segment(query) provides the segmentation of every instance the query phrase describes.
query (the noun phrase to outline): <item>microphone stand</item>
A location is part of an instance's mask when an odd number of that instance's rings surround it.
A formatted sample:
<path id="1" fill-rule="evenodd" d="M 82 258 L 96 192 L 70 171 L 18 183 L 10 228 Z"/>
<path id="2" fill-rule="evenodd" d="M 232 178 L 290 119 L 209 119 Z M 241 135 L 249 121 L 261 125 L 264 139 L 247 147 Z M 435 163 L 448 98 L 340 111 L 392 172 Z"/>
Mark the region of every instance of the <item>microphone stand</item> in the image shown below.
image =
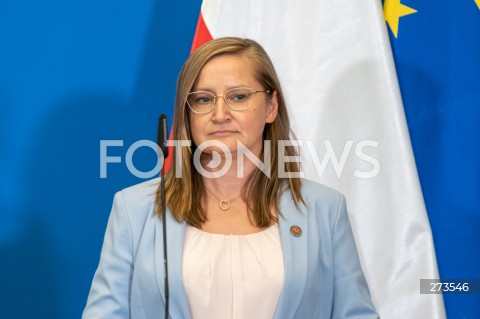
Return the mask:
<path id="1" fill-rule="evenodd" d="M 163 236 L 164 263 L 165 275 L 165 319 L 168 319 L 169 311 L 169 294 L 168 273 L 167 250 L 166 222 L 166 213 L 165 190 L 165 179 L 164 164 L 161 170 L 161 190 L 162 212 Z"/>
<path id="2" fill-rule="evenodd" d="M 158 134 L 158 139 L 157 143 L 159 144 L 164 160 L 161 170 L 160 176 L 161 180 L 160 183 L 162 208 L 161 206 L 162 215 L 163 237 L 164 265 L 164 276 L 165 284 L 164 282 L 165 306 L 165 313 L 164 318 L 167 319 L 169 318 L 169 294 L 168 273 L 167 250 L 166 218 L 166 211 L 165 180 L 165 161 L 168 156 L 168 149 L 167 142 L 168 138 L 167 119 L 165 115 L 161 114 L 159 119 Z"/>

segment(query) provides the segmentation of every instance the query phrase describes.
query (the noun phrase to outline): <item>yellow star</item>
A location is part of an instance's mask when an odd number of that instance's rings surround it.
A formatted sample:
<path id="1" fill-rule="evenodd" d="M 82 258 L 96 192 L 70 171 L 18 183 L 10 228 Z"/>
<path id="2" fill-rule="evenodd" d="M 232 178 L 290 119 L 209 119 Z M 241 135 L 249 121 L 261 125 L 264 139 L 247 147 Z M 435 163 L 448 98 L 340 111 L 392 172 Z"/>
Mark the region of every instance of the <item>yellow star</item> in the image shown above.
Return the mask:
<path id="1" fill-rule="evenodd" d="M 477 5 L 479 8 L 480 10 L 480 0 L 474 0 Z"/>
<path id="2" fill-rule="evenodd" d="M 416 10 L 404 5 L 399 2 L 402 0 L 385 0 L 384 5 L 384 13 L 385 19 L 394 35 L 397 39 L 398 32 L 399 18 L 417 12 Z M 474 0 L 479 2 L 480 0 Z"/>

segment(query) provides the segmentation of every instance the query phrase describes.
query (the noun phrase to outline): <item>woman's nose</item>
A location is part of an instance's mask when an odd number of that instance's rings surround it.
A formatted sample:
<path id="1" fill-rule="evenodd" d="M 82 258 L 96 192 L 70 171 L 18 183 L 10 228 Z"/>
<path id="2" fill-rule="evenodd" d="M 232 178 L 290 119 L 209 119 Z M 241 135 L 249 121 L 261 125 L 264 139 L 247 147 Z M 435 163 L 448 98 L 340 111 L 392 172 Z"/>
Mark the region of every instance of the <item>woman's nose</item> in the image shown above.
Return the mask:
<path id="1" fill-rule="evenodd" d="M 220 97 L 217 97 L 215 105 L 212 111 L 212 118 L 214 121 L 221 122 L 228 120 L 230 117 L 230 112 L 231 110 L 225 101 L 223 97 L 219 96 Z"/>

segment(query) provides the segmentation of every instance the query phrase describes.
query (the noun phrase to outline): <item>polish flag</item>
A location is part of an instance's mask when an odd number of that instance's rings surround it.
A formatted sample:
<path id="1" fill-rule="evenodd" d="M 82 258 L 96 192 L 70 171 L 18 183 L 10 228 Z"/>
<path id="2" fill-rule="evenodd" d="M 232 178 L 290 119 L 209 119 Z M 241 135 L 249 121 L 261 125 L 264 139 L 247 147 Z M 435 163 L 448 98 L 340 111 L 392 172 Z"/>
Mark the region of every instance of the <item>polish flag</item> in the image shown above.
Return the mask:
<path id="1" fill-rule="evenodd" d="M 446 318 L 442 295 L 420 295 L 420 279 L 439 278 L 433 241 L 414 159 L 382 8 L 381 1 L 357 0 L 308 0 L 304 1 L 266 0 L 235 1 L 231 0 L 204 0 L 191 51 L 213 38 L 235 36 L 254 39 L 264 47 L 272 59 L 284 90 L 294 133 L 299 141 L 305 177 L 337 189 L 346 195 L 349 213 L 363 269 L 370 287 L 373 301 L 381 318 Z"/>

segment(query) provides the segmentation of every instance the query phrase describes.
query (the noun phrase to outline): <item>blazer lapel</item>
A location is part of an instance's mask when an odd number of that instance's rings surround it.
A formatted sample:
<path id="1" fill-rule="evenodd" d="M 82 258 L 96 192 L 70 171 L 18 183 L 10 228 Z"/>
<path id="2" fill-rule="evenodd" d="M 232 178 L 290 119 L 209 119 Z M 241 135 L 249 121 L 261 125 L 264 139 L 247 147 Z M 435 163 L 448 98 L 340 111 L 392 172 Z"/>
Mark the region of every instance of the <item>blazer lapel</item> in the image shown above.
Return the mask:
<path id="1" fill-rule="evenodd" d="M 281 202 L 281 212 L 284 216 L 279 218 L 279 222 L 280 234 L 282 245 L 284 264 L 284 283 L 275 314 L 275 318 L 294 318 L 303 296 L 306 282 L 308 255 L 307 257 L 308 245 L 308 236 L 307 213 L 304 205 L 300 204 L 300 209 L 296 207 L 290 192 L 288 190 L 282 195 Z M 300 229 L 301 234 L 297 233 Z"/>
<path id="2" fill-rule="evenodd" d="M 173 318 L 190 318 L 190 314 L 187 296 L 183 283 L 182 272 L 182 268 L 183 250 L 186 224 L 177 222 L 167 209 L 166 222 L 167 220 L 167 242 L 168 266 L 169 298 L 169 316 Z M 155 234 L 155 266 L 156 278 L 159 290 L 163 300 L 165 302 L 164 256 L 163 241 L 163 228 L 161 219 L 157 218 Z"/>

